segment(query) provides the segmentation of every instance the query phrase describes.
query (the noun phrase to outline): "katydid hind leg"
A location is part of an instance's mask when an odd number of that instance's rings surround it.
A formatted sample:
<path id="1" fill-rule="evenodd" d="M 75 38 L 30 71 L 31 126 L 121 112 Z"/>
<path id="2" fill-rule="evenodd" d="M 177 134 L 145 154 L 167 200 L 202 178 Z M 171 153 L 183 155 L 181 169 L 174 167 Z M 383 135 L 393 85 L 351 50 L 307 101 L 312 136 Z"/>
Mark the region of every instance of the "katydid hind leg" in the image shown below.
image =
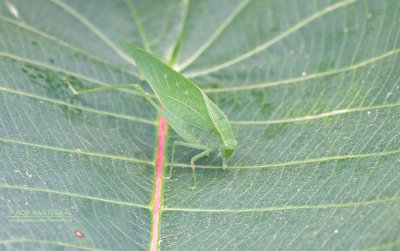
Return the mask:
<path id="1" fill-rule="evenodd" d="M 172 175 L 173 165 L 174 161 L 175 147 L 176 145 L 174 141 L 172 148 L 171 157 L 171 159 L 169 167 L 169 174 L 168 176 L 164 176 L 164 179 L 170 179 Z"/>
<path id="2" fill-rule="evenodd" d="M 174 160 L 175 149 L 176 145 L 186 145 L 186 143 L 181 141 L 174 141 L 173 143 L 171 155 L 171 159 L 169 169 L 169 175 L 168 177 L 164 177 L 164 179 L 170 179 L 172 175 L 173 166 Z"/>
<path id="3" fill-rule="evenodd" d="M 207 147 L 199 145 L 189 143 L 181 141 L 174 141 L 172 147 L 171 155 L 171 160 L 169 168 L 169 176 L 163 178 L 166 179 L 170 179 L 172 175 L 173 165 L 174 161 L 175 149 L 177 145 L 179 145 L 184 146 L 192 148 L 205 150 L 208 149 Z"/>
<path id="4" fill-rule="evenodd" d="M 195 189 L 197 185 L 195 173 L 195 169 L 194 162 L 199 159 L 205 156 L 208 156 L 211 152 L 215 151 L 215 148 L 210 148 L 206 150 L 205 151 L 198 154 L 191 158 L 191 165 L 193 172 L 194 186 L 192 187 L 189 188 L 191 189 Z"/>

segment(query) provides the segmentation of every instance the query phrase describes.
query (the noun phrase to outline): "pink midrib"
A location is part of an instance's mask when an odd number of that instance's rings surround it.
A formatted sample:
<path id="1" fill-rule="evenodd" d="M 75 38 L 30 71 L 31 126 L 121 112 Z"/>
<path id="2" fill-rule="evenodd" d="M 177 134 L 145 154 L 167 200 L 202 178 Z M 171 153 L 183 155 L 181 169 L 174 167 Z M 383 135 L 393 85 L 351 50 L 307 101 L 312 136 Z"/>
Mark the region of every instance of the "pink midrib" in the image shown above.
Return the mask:
<path id="1" fill-rule="evenodd" d="M 156 163 L 156 175 L 154 196 L 153 205 L 153 219 L 151 247 L 150 250 L 155 251 L 157 250 L 157 242 L 159 233 L 160 211 L 162 192 L 162 171 L 164 155 L 165 140 L 166 134 L 167 124 L 165 119 L 161 115 L 159 120 L 158 139 L 158 143 Z"/>

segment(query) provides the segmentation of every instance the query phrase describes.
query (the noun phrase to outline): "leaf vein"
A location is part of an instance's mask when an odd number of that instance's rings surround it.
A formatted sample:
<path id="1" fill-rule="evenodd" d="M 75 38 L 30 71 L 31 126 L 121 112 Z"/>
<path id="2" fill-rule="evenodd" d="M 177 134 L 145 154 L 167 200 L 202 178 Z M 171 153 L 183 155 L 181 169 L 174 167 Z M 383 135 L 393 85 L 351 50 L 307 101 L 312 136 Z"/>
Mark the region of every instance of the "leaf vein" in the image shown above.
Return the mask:
<path id="1" fill-rule="evenodd" d="M 39 188 L 23 186 L 19 186 L 4 184 L 0 184 L 0 188 L 8 189 L 27 190 L 37 192 L 42 192 L 54 194 L 63 195 L 76 198 L 88 199 L 91 200 L 104 202 L 109 203 L 122 205 L 135 207 L 147 209 L 152 209 L 148 206 L 129 202 L 113 200 L 109 199 L 92 196 L 85 195 L 81 194 L 66 192 L 62 191 L 52 190 L 44 188 Z"/>
<path id="2" fill-rule="evenodd" d="M 347 207 L 365 206 L 368 205 L 386 203 L 400 200 L 400 196 L 396 196 L 392 197 L 388 197 L 386 198 L 367 201 L 352 202 L 344 203 L 339 203 L 320 205 L 301 205 L 272 207 L 260 208 L 238 209 L 214 209 L 192 208 L 178 208 L 168 207 L 164 206 L 163 211 L 169 211 L 192 212 L 199 212 L 222 213 L 248 213 L 261 212 L 272 211 L 293 210 L 316 209 L 342 208 Z"/>
<path id="3" fill-rule="evenodd" d="M 105 61 L 100 58 L 85 51 L 76 47 L 69 43 L 51 35 L 41 30 L 28 25 L 25 23 L 21 22 L 17 22 L 13 20 L 6 17 L 0 15 L 0 20 L 2 20 L 6 22 L 14 25 L 19 26 L 19 27 L 32 32 L 50 40 L 54 41 L 63 46 L 88 57 L 105 65 L 108 65 L 124 72 L 131 75 L 139 78 L 139 74 L 123 67 L 114 65 L 110 63 Z"/>
<path id="4" fill-rule="evenodd" d="M 122 58 L 129 63 L 136 66 L 135 62 L 127 55 L 122 51 L 107 37 L 94 25 L 88 20 L 71 7 L 59 0 L 48 0 L 59 7 L 72 16 L 78 20 L 101 39 L 112 49 Z"/>
<path id="5" fill-rule="evenodd" d="M 104 249 L 100 249 L 84 246 L 71 244 L 58 241 L 48 240 L 43 239 L 27 238 L 18 238 L 16 239 L 9 239 L 0 241 L 0 245 L 4 245 L 9 243 L 13 243 L 32 242 L 41 243 L 55 245 L 72 248 L 83 249 L 81 250 L 100 251 L 104 251 Z"/>
<path id="6" fill-rule="evenodd" d="M 286 166 L 298 165 L 319 162 L 323 162 L 336 160 L 355 159 L 359 158 L 376 157 L 395 154 L 400 153 L 400 149 L 390 151 L 376 152 L 368 153 L 343 155 L 337 156 L 331 156 L 309 159 L 293 161 L 278 163 L 274 163 L 261 165 L 243 166 L 231 166 L 226 169 L 247 169 L 268 168 Z M 215 169 L 221 169 L 221 166 L 214 166 L 196 165 L 196 168 Z M 169 163 L 166 165 L 171 165 L 177 167 L 190 167 L 190 165 L 179 163 Z"/>
<path id="7" fill-rule="evenodd" d="M 45 68 L 68 75 L 73 76 L 80 79 L 85 80 L 89 82 L 103 86 L 111 86 L 111 85 L 97 79 L 95 79 L 76 73 L 57 67 L 39 62 L 34 60 L 22 57 L 12 54 L 5 52 L 1 52 L 0 50 L 0 56 L 11 58 L 19 61 L 28 63 L 39 66 Z M 118 89 L 116 90 L 128 93 L 129 93 L 140 96 L 139 92 L 127 90 L 122 89 Z"/>
<path id="8" fill-rule="evenodd" d="M 400 103 L 394 103 L 392 104 L 385 104 L 373 106 L 365 107 L 352 108 L 340 110 L 335 110 L 330 112 L 322 113 L 314 115 L 308 115 L 301 117 L 274 120 L 256 121 L 231 121 L 232 124 L 251 125 L 257 125 L 274 124 L 287 123 L 303 121 L 318 119 L 328 117 L 344 114 L 375 109 L 391 108 L 392 107 L 400 106 Z"/>
<path id="9" fill-rule="evenodd" d="M 348 71 L 355 70 L 359 68 L 390 56 L 396 54 L 400 52 L 400 48 L 398 48 L 383 54 L 366 60 L 359 63 L 342 68 L 329 71 L 311 74 L 306 76 L 288 79 L 262 83 L 251 85 L 247 85 L 232 87 L 228 87 L 216 89 L 204 89 L 204 92 L 208 93 L 219 92 L 224 92 L 244 90 L 248 90 L 275 86 L 305 81 L 311 79 L 327 76 Z"/>
<path id="10" fill-rule="evenodd" d="M 0 91 L 11 93 L 28 97 L 44 101 L 51 103 L 57 104 L 70 107 L 76 109 L 84 111 L 91 112 L 103 115 L 116 117 L 117 118 L 129 120 L 136 121 L 152 125 L 156 125 L 156 122 L 154 121 L 149 120 L 136 117 L 127 115 L 110 112 L 91 108 L 72 104 L 59 100 L 49 98 L 17 90 L 7 88 L 0 86 Z"/>
<path id="11" fill-rule="evenodd" d="M 139 159 L 123 156 L 93 152 L 81 151 L 53 146 L 45 145 L 34 143 L 26 142 L 12 139 L 0 138 L 0 142 L 6 143 L 17 144 L 26 146 L 30 147 L 34 147 L 43 149 L 56 151 L 74 154 L 80 154 L 84 155 L 97 157 L 114 159 L 126 161 L 130 162 L 146 164 L 150 165 L 154 165 L 153 161 L 150 161 Z"/>
<path id="12" fill-rule="evenodd" d="M 176 68 L 178 72 L 183 70 L 186 68 L 194 61 L 205 51 L 209 48 L 209 47 L 223 32 L 235 19 L 240 13 L 249 3 L 252 0 L 245 0 L 236 7 L 233 11 L 211 36 L 196 52 L 194 52 L 192 56 L 188 58 L 185 62 L 181 64 L 176 66 Z"/>
<path id="13" fill-rule="evenodd" d="M 357 1 L 358 0 L 344 0 L 346 1 L 339 2 L 333 5 L 329 6 L 324 9 L 320 11 L 315 13 L 307 18 L 298 23 L 286 31 L 271 40 L 267 41 L 266 43 L 262 44 L 251 50 L 224 63 L 199 71 L 186 74 L 187 77 L 196 77 L 220 70 L 226 68 L 230 66 L 246 59 L 268 48 L 274 44 L 280 41 L 311 22 L 337 9 L 348 5 Z"/>

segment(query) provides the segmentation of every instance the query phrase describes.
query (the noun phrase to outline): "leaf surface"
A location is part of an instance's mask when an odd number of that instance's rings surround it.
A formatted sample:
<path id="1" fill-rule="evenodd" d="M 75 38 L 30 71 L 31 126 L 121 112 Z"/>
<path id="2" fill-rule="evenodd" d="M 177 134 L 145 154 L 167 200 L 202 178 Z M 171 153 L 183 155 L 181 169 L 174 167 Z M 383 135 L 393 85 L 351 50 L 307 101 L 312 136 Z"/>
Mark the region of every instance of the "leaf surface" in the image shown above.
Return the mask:
<path id="1" fill-rule="evenodd" d="M 177 146 L 171 180 L 163 180 L 161 216 L 158 228 L 160 250 L 285 250 L 319 250 L 398 249 L 400 244 L 400 83 L 400 31 L 399 27 L 400 5 L 397 0 L 275 1 L 252 0 L 218 1 L 174 1 L 38 0 L 32 1 L 10 0 L 0 6 L 0 249 L 19 250 L 24 249 L 147 250 L 152 240 L 155 171 L 154 162 L 157 150 L 158 114 L 135 90 L 123 89 L 72 97 L 67 82 L 79 91 L 109 85 L 141 82 L 146 89 L 133 60 L 124 53 L 118 42 L 120 38 L 151 52 L 200 86 L 230 120 L 239 145 L 228 163 L 229 169 L 223 172 L 221 160 L 215 153 L 198 161 L 196 190 L 190 190 L 192 175 L 189 158 L 200 151 Z M 180 138 L 170 128 L 165 159 L 169 162 L 172 142 Z"/>

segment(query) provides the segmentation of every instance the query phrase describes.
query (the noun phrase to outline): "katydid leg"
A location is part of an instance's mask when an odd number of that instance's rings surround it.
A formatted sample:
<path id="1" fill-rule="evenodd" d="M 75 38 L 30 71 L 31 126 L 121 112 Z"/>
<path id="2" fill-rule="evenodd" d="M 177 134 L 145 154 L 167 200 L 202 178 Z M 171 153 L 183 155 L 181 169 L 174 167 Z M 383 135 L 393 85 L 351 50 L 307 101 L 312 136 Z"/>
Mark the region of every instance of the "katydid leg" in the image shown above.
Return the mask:
<path id="1" fill-rule="evenodd" d="M 136 84 L 128 84 L 114 85 L 101 87 L 97 88 L 89 89 L 81 91 L 76 91 L 72 86 L 72 85 L 67 82 L 69 88 L 71 92 L 75 95 L 79 95 L 83 94 L 99 92 L 104 91 L 116 89 L 132 87 L 136 87 L 138 85 Z"/>
<path id="2" fill-rule="evenodd" d="M 144 91 L 140 85 L 136 84 L 125 84 L 108 86 L 90 89 L 85 90 L 81 91 L 77 91 L 73 88 L 71 84 L 67 83 L 69 88 L 71 91 L 75 96 L 83 94 L 92 93 L 110 90 L 124 88 L 132 87 L 136 88 L 140 95 L 141 95 L 146 98 L 147 101 L 159 112 L 165 117 L 166 115 L 159 105 L 157 105 L 149 95 Z"/>
<path id="3" fill-rule="evenodd" d="M 69 88 L 74 95 L 78 95 L 82 94 L 98 92 L 108 90 L 123 88 L 131 87 L 135 87 L 139 93 L 141 95 L 161 114 L 165 119 L 168 115 L 161 109 L 159 105 L 155 103 L 153 99 L 146 93 L 140 85 L 136 84 L 127 84 L 115 85 L 104 87 L 97 88 L 85 90 L 83 91 L 76 91 L 69 83 Z"/>
<path id="4" fill-rule="evenodd" d="M 151 105 L 165 118 L 166 118 L 169 116 L 161 109 L 160 105 L 156 104 L 152 98 L 145 92 L 141 86 L 136 84 L 136 85 L 133 86 L 138 90 L 140 94 L 142 94 Z"/>
<path id="5" fill-rule="evenodd" d="M 194 185 L 194 186 L 189 189 L 192 189 L 196 188 L 197 185 L 195 173 L 195 169 L 194 162 L 199 159 L 205 156 L 208 156 L 211 152 L 215 151 L 215 148 L 210 148 L 204 151 L 205 152 L 199 153 L 200 154 L 194 156 L 193 158 L 192 156 L 191 162 L 191 166 L 193 171 Z"/>
<path id="6" fill-rule="evenodd" d="M 174 160 L 175 147 L 178 145 L 184 146 L 192 148 L 204 150 L 208 149 L 207 147 L 199 145 L 189 143 L 180 141 L 174 141 L 172 146 L 171 159 L 170 165 L 169 168 L 169 176 L 167 177 L 163 177 L 166 179 L 170 179 L 172 175 L 173 164 Z"/>

